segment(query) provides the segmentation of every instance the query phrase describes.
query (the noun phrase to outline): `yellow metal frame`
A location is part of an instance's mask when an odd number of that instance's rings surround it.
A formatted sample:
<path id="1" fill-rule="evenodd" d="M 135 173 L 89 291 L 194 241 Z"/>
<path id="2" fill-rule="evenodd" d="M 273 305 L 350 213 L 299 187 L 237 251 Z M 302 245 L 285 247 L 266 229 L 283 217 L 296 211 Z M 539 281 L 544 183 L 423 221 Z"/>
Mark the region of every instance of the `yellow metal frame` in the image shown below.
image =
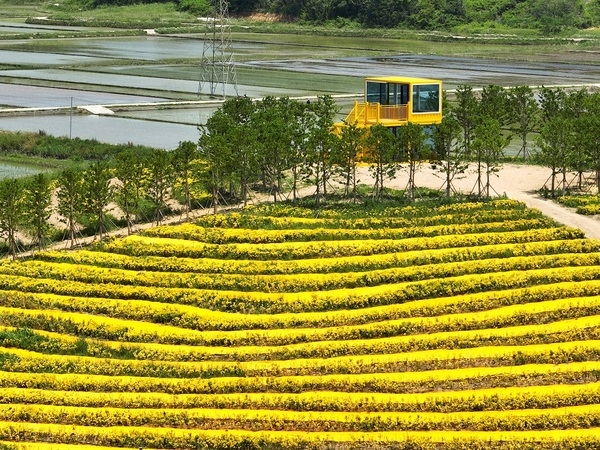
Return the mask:
<path id="1" fill-rule="evenodd" d="M 355 102 L 353 108 L 347 116 L 344 122 L 339 122 L 334 125 L 338 133 L 345 124 L 355 124 L 359 127 L 370 127 L 376 124 L 380 124 L 387 127 L 396 127 L 405 125 L 410 122 L 415 124 L 426 125 L 439 124 L 442 119 L 442 81 L 434 79 L 406 77 L 366 77 L 364 83 L 365 88 L 364 102 Z M 408 95 L 404 103 L 391 105 L 367 101 L 367 85 L 370 82 L 386 84 L 387 93 L 390 85 L 401 85 L 406 86 Z M 429 85 L 439 85 L 438 97 L 439 105 L 437 112 L 415 112 L 413 108 L 413 100 L 415 93 L 415 87 Z"/>

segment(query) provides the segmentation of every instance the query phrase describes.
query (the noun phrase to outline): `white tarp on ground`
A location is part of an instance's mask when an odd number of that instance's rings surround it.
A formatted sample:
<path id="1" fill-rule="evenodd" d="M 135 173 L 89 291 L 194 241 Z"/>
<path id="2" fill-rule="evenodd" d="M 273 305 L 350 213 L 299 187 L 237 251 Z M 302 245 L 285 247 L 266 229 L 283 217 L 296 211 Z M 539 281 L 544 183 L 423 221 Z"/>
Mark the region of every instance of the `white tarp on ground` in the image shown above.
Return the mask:
<path id="1" fill-rule="evenodd" d="M 79 106 L 79 108 L 83 109 L 93 114 L 100 115 L 111 115 L 115 113 L 111 110 L 103 106 L 99 105 L 87 105 L 85 106 Z"/>

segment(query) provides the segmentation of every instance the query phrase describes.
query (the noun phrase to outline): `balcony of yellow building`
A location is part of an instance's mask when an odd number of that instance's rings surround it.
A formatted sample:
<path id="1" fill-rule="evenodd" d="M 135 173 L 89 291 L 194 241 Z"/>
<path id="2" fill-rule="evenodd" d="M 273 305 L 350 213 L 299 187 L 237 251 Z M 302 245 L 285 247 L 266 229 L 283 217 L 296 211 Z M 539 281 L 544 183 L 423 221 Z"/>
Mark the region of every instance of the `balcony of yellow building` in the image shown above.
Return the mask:
<path id="1" fill-rule="evenodd" d="M 377 124 L 392 128 L 405 125 L 409 122 L 424 125 L 431 125 L 440 123 L 442 119 L 442 82 L 438 80 L 420 78 L 398 77 L 370 77 L 365 79 L 365 93 L 363 102 L 356 101 L 352 109 L 344 121 L 335 124 L 336 131 L 340 132 L 345 123 L 354 124 L 360 127 L 370 127 Z"/>

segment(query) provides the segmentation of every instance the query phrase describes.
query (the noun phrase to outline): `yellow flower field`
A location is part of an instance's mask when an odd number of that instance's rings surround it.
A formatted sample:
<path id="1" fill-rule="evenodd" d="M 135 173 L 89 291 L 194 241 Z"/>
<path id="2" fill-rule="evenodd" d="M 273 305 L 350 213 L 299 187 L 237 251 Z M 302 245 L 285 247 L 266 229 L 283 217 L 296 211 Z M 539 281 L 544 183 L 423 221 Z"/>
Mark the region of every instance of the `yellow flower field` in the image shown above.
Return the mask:
<path id="1" fill-rule="evenodd" d="M 46 251 L 26 260 L 0 262 L 0 450 L 221 449 L 336 449 L 549 449 L 593 448 L 600 440 L 600 244 L 509 199 L 490 202 L 366 209 L 325 208 L 317 217 L 310 209 L 287 205 L 263 205 L 234 213 L 205 216 L 191 223 L 158 227 L 143 233 L 72 251 Z"/>

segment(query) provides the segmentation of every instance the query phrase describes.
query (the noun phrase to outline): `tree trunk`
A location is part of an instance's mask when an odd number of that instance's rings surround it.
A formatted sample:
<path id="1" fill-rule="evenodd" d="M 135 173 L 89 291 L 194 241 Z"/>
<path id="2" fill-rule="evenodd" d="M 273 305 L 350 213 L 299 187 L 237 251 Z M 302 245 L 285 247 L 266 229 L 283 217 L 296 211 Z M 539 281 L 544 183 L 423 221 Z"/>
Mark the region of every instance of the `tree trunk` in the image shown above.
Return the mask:
<path id="1" fill-rule="evenodd" d="M 218 177 L 218 172 L 216 171 L 212 171 L 212 192 L 213 210 L 213 214 L 217 214 L 218 208 L 218 192 L 219 188 Z"/>
<path id="2" fill-rule="evenodd" d="M 345 189 L 344 197 L 348 198 L 350 194 L 350 187 L 352 174 L 352 170 L 349 162 L 347 166 L 348 168 L 346 172 Z"/>
<path id="3" fill-rule="evenodd" d="M 482 163 L 480 158 L 478 156 L 477 167 L 477 175 L 478 193 L 478 197 L 482 197 L 482 192 L 483 194 L 482 187 L 483 186 L 482 179 L 482 172 L 481 167 L 482 169 Z"/>
<path id="4" fill-rule="evenodd" d="M 321 189 L 320 169 L 320 165 L 321 164 L 317 163 L 316 174 L 316 205 L 315 203 L 317 210 L 320 206 L 320 202 L 321 192 L 320 187 Z"/>
<path id="5" fill-rule="evenodd" d="M 11 256 L 13 260 L 15 260 L 17 256 L 17 248 L 15 234 L 15 227 L 12 220 L 9 220 L 8 227 L 8 239 L 9 253 Z"/>
<path id="6" fill-rule="evenodd" d="M 277 184 L 276 188 L 277 192 L 275 192 L 279 195 L 281 195 L 282 191 L 282 174 L 280 170 L 278 170 L 277 175 Z"/>
<path id="7" fill-rule="evenodd" d="M 416 165 L 414 161 L 414 158 L 411 157 L 411 159 L 409 163 L 409 177 L 407 191 L 408 189 L 408 198 L 409 202 L 413 202 L 415 197 L 415 177 Z"/>
<path id="8" fill-rule="evenodd" d="M 490 168 L 489 164 L 486 164 L 486 188 L 485 186 L 486 194 L 486 198 L 490 199 Z"/>
<path id="9" fill-rule="evenodd" d="M 75 243 L 75 226 L 76 228 L 75 219 L 75 209 L 73 205 L 71 203 L 70 208 L 68 220 L 68 225 L 70 237 L 70 244 L 71 248 L 74 247 Z"/>
<path id="10" fill-rule="evenodd" d="M 450 198 L 451 192 L 451 185 L 450 187 L 451 179 L 451 168 L 449 158 L 446 162 L 446 198 Z"/>
<path id="11" fill-rule="evenodd" d="M 298 179 L 297 172 L 297 166 L 294 165 L 292 168 L 293 179 L 292 192 L 293 203 L 296 204 L 297 202 L 297 177 Z"/>
<path id="12" fill-rule="evenodd" d="M 354 164 L 353 169 L 352 183 L 353 183 L 352 189 L 353 203 L 356 203 L 357 199 L 356 180 L 356 164 Z"/>
<path id="13" fill-rule="evenodd" d="M 186 171 L 185 176 L 186 181 L 184 185 L 185 187 L 185 191 L 186 211 L 186 220 L 189 220 L 189 216 L 191 209 L 191 196 L 189 186 L 189 181 L 188 183 L 189 176 Z"/>

